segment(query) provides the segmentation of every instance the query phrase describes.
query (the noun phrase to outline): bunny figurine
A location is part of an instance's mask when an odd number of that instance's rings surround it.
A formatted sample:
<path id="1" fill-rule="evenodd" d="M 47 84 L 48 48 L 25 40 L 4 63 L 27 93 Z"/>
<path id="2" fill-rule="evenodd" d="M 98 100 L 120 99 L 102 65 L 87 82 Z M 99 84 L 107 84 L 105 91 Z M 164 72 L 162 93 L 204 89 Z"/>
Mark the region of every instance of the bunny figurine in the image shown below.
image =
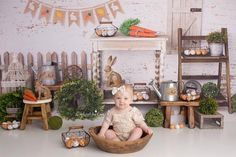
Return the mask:
<path id="1" fill-rule="evenodd" d="M 112 56 L 109 56 L 108 60 L 107 61 L 107 65 L 106 65 L 104 70 L 105 72 L 106 82 L 108 87 L 120 87 L 122 84 L 122 78 L 120 74 L 114 71 L 113 71 L 111 67 L 115 64 L 117 57 L 112 58 Z"/>

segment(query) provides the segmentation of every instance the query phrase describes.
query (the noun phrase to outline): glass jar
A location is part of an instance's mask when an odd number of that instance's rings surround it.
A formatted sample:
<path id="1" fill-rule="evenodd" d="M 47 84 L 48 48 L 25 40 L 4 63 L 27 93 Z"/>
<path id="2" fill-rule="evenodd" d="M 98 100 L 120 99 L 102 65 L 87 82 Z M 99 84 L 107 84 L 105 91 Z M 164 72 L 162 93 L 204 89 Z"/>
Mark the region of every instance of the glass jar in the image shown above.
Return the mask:
<path id="1" fill-rule="evenodd" d="M 118 28 L 111 23 L 113 22 L 100 22 L 100 25 L 95 28 L 95 32 L 98 36 L 105 37 L 111 37 L 115 35 L 118 30 Z"/>

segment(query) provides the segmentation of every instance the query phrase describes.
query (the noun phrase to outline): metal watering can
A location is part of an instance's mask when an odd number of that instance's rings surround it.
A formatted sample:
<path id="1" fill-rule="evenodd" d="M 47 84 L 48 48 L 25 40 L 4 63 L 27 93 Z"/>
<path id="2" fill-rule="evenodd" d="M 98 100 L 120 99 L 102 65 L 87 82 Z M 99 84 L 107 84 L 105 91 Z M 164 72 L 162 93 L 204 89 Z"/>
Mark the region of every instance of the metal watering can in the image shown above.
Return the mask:
<path id="1" fill-rule="evenodd" d="M 159 89 L 156 86 L 154 80 L 153 80 L 148 84 L 151 85 L 153 87 L 156 93 L 160 99 L 160 100 L 167 101 L 177 101 L 179 99 L 178 88 L 178 82 L 172 81 L 173 80 L 167 81 L 165 81 L 161 82 Z"/>

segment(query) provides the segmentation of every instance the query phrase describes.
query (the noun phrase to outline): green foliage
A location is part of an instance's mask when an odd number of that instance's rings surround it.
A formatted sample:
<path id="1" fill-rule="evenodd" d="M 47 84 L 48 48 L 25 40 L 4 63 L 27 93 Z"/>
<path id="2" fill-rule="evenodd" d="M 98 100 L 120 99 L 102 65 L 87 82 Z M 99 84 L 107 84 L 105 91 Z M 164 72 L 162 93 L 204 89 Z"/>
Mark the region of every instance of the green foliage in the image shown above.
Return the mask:
<path id="1" fill-rule="evenodd" d="M 153 108 L 149 110 L 145 116 L 145 120 L 148 126 L 153 127 L 158 127 L 162 125 L 163 123 L 164 117 L 162 111 L 156 108 Z"/>
<path id="2" fill-rule="evenodd" d="M 60 129 L 63 123 L 63 121 L 61 117 L 57 116 L 53 116 L 48 119 L 48 124 L 51 129 L 56 130 Z"/>
<path id="3" fill-rule="evenodd" d="M 216 100 L 212 98 L 206 98 L 208 99 L 204 99 L 200 101 L 199 109 L 200 113 L 207 114 L 205 115 L 210 115 L 215 114 L 218 108 L 218 104 Z"/>
<path id="4" fill-rule="evenodd" d="M 97 86 L 94 82 L 85 80 L 74 80 L 63 84 L 63 85 L 60 90 L 61 91 L 56 92 L 55 99 L 58 100 L 58 109 L 61 116 L 67 119 L 75 120 L 78 119 L 94 119 L 100 115 L 103 111 L 104 106 L 102 103 L 102 94 L 97 87 Z"/>
<path id="5" fill-rule="evenodd" d="M 209 98 L 215 98 L 219 93 L 219 89 L 216 84 L 211 82 L 209 82 L 205 83 L 202 87 L 202 93 L 204 97 Z"/>
<path id="6" fill-rule="evenodd" d="M 6 108 L 9 107 L 18 107 L 19 109 L 17 113 L 17 120 L 21 120 L 22 115 L 24 106 L 23 101 L 22 94 L 22 90 L 18 90 L 18 91 L 8 93 L 0 95 L 0 122 L 7 120 L 3 117 L 7 115 Z"/>
<path id="7" fill-rule="evenodd" d="M 236 112 L 236 94 L 234 94 L 231 98 L 231 103 L 233 108 L 233 112 Z"/>
<path id="8" fill-rule="evenodd" d="M 225 42 L 227 38 L 226 34 L 219 32 L 215 31 L 217 32 L 212 32 L 208 34 L 207 39 L 208 43 L 224 43 Z"/>
<path id="9" fill-rule="evenodd" d="M 134 25 L 136 25 L 140 23 L 140 20 L 138 18 L 134 19 L 130 18 L 130 19 L 124 21 L 119 28 L 119 29 L 124 35 L 128 36 L 129 35 L 130 27 Z"/>

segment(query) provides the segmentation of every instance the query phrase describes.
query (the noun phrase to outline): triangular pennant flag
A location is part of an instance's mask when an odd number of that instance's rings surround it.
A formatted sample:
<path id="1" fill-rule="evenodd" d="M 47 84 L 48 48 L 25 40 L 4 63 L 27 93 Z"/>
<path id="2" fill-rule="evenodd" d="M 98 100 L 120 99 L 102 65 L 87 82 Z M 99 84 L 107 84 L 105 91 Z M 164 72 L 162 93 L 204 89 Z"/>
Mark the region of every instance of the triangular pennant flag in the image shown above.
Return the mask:
<path id="1" fill-rule="evenodd" d="M 80 16 L 79 12 L 71 11 L 68 13 L 69 25 L 69 27 L 72 23 L 76 23 L 79 27 L 80 25 Z"/>
<path id="2" fill-rule="evenodd" d="M 25 9 L 24 12 L 25 13 L 31 12 L 32 17 L 34 17 L 38 8 L 39 8 L 39 3 L 31 0 L 29 0 Z"/>
<path id="3" fill-rule="evenodd" d="M 123 9 L 121 7 L 119 0 L 115 0 L 110 2 L 109 1 L 108 6 L 114 18 L 116 17 L 118 11 L 119 12 L 124 13 Z"/>
<path id="4" fill-rule="evenodd" d="M 57 22 L 61 22 L 59 23 L 64 24 L 65 18 L 65 11 L 60 10 L 56 9 L 54 13 L 53 22 L 55 25 Z"/>
<path id="5" fill-rule="evenodd" d="M 82 15 L 85 27 L 87 25 L 88 23 L 89 22 L 94 23 L 95 21 L 94 20 L 94 16 L 92 8 L 91 10 L 86 10 L 82 12 Z"/>
<path id="6" fill-rule="evenodd" d="M 50 19 L 51 14 L 52 10 L 53 9 L 46 6 L 42 5 L 39 17 L 39 19 L 43 18 L 47 24 Z"/>
<path id="7" fill-rule="evenodd" d="M 109 18 L 105 5 L 100 7 L 99 7 L 95 9 L 95 12 L 98 19 L 98 21 L 102 21 L 104 18 L 108 20 L 109 20 Z"/>

